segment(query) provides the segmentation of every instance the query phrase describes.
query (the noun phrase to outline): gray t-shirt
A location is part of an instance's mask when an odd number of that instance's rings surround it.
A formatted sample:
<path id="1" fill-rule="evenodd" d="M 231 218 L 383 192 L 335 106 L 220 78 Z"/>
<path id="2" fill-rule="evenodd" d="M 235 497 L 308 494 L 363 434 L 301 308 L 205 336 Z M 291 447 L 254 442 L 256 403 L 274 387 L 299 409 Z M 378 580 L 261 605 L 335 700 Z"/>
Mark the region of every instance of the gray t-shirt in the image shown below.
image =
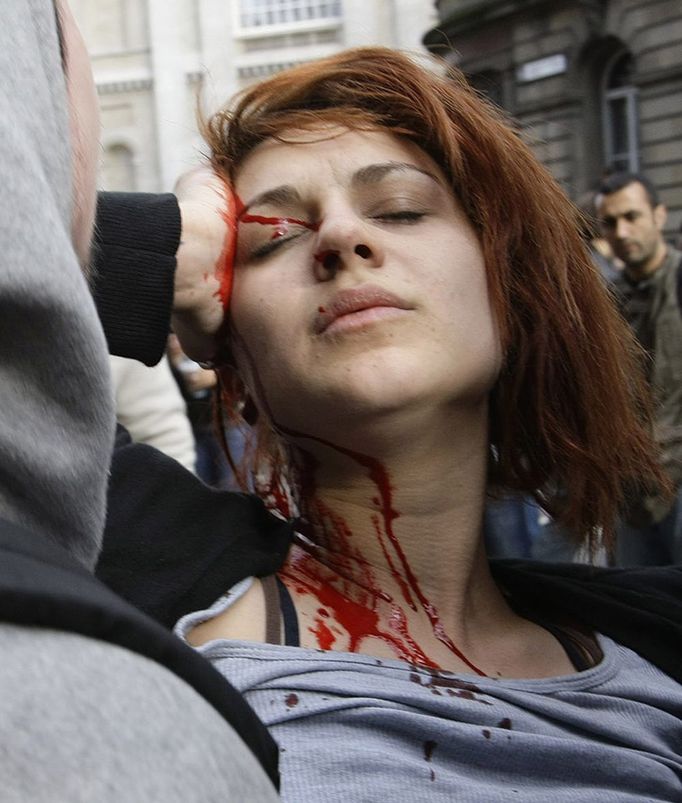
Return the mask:
<path id="1" fill-rule="evenodd" d="M 599 635 L 604 657 L 599 665 L 586 671 L 545 680 L 492 679 L 434 671 L 396 660 L 381 660 L 365 655 L 220 639 L 209 642 L 198 649 L 244 695 L 278 742 L 281 751 L 282 799 L 294 803 L 348 803 L 352 801 L 457 801 L 488 803 L 517 800 L 527 803 L 624 803 L 632 801 L 682 801 L 682 686 L 629 649 Z M 188 614 L 177 623 L 176 631 L 182 638 L 194 626 L 226 609 L 250 586 L 250 577 L 205 611 Z"/>

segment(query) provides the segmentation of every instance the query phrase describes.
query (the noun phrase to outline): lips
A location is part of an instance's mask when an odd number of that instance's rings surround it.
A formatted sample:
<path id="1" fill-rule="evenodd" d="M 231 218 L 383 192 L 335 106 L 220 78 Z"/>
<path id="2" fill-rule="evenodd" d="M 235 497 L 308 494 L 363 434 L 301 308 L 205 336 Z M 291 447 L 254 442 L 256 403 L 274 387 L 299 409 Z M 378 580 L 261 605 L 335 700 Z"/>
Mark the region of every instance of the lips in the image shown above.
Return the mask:
<path id="1" fill-rule="evenodd" d="M 370 309 L 384 307 L 406 310 L 413 309 L 409 303 L 397 295 L 375 285 L 364 285 L 359 287 L 343 290 L 337 293 L 328 304 L 321 307 L 313 321 L 313 329 L 316 334 L 322 334 L 338 319 L 351 314 Z"/>

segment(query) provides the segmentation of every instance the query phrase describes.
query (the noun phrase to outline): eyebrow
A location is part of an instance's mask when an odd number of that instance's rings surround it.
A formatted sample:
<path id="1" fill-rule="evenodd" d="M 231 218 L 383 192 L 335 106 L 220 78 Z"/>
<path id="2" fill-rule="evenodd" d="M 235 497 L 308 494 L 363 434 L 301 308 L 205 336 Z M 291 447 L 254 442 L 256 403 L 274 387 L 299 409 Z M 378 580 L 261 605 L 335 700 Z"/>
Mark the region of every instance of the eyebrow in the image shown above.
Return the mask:
<path id="1" fill-rule="evenodd" d="M 430 172 L 410 163 L 390 161 L 392 162 L 373 164 L 359 169 L 352 177 L 352 183 L 365 185 L 379 182 L 388 175 L 394 172 L 408 172 L 413 171 L 426 176 L 439 184 L 437 177 Z"/>
<path id="2" fill-rule="evenodd" d="M 351 176 L 351 184 L 364 186 L 380 182 L 391 173 L 398 172 L 415 172 L 431 179 L 440 185 L 440 183 L 435 175 L 410 163 L 390 161 L 392 162 L 372 164 L 359 169 Z M 256 206 L 262 206 L 268 204 L 277 204 L 281 205 L 303 203 L 302 197 L 296 188 L 291 185 L 282 185 L 265 191 L 254 198 L 245 206 L 245 211 Z"/>
<path id="3" fill-rule="evenodd" d="M 292 185 L 283 185 L 270 189 L 258 195 L 245 206 L 245 211 L 255 206 L 261 206 L 269 204 L 277 204 L 282 205 L 298 203 L 302 203 L 302 198 L 299 192 Z"/>

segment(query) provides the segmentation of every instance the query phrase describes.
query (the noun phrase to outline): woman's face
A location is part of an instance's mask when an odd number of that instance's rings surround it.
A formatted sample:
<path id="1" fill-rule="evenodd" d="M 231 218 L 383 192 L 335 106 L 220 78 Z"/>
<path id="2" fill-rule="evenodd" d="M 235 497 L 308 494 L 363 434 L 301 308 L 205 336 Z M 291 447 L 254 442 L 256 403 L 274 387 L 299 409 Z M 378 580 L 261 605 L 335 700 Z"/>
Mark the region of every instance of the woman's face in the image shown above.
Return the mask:
<path id="1" fill-rule="evenodd" d="M 323 437 L 376 416 L 412 410 L 444 410 L 458 404 L 483 404 L 500 367 L 500 346 L 489 303 L 482 252 L 473 230 L 436 164 L 414 144 L 386 133 L 322 128 L 295 134 L 296 144 L 267 140 L 252 151 L 238 171 L 235 189 L 245 209 L 240 218 L 231 311 L 235 354 L 240 371 L 257 403 L 282 427 Z"/>

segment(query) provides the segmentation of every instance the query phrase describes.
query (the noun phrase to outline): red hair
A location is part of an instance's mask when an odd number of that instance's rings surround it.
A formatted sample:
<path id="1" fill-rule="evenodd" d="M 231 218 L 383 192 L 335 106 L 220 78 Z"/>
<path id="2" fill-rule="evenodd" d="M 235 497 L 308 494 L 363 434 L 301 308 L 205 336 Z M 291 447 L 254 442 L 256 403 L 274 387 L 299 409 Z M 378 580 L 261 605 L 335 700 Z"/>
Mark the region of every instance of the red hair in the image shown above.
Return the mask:
<path id="1" fill-rule="evenodd" d="M 203 126 L 215 168 L 233 180 L 245 156 L 263 140 L 319 123 L 334 123 L 352 128 L 385 130 L 415 142 L 440 166 L 477 232 L 484 253 L 490 297 L 502 340 L 504 363 L 490 402 L 491 485 L 532 494 L 577 540 L 595 548 L 600 536 L 610 546 L 616 514 L 628 495 L 636 489 L 668 489 L 650 435 L 651 405 L 641 369 L 642 353 L 614 305 L 580 238 L 580 215 L 559 186 L 496 109 L 476 94 L 458 72 L 445 78 L 425 70 L 406 55 L 384 48 L 359 48 L 282 72 L 240 94 L 235 107 L 218 112 Z"/>

